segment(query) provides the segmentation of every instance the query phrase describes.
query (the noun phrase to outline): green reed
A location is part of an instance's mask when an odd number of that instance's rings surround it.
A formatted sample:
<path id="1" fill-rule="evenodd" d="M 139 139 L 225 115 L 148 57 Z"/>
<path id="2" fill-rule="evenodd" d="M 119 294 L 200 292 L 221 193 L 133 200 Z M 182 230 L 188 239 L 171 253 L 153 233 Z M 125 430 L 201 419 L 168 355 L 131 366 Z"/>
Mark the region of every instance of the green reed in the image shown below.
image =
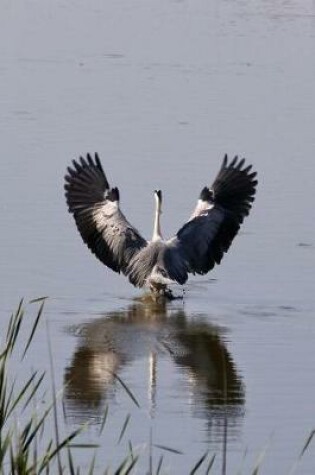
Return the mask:
<path id="1" fill-rule="evenodd" d="M 78 428 L 60 440 L 58 434 L 58 429 L 55 425 L 55 434 L 47 439 L 47 432 L 45 424 L 57 410 L 57 399 L 53 397 L 52 402 L 41 410 L 35 407 L 36 401 L 40 399 L 40 394 L 45 376 L 45 372 L 32 371 L 26 382 L 20 383 L 18 378 L 10 373 L 10 360 L 16 356 L 22 365 L 30 348 L 44 309 L 45 297 L 32 302 L 37 302 L 39 307 L 27 337 L 22 339 L 22 331 L 24 320 L 24 312 L 23 300 L 21 300 L 15 313 L 11 315 L 4 341 L 1 342 L 0 357 L 0 475 L 32 475 L 44 473 L 72 474 L 79 473 L 74 467 L 72 454 L 70 449 L 71 443 L 83 429 L 83 427 Z M 68 457 L 61 459 L 61 453 L 68 449 Z"/>

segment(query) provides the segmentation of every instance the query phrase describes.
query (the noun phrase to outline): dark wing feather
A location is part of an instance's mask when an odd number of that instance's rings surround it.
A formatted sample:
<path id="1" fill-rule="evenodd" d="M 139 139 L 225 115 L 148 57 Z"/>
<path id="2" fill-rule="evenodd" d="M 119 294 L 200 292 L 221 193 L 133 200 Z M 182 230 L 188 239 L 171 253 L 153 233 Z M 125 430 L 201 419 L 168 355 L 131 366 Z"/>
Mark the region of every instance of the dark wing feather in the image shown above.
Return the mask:
<path id="1" fill-rule="evenodd" d="M 251 165 L 244 168 L 245 160 L 239 160 L 237 156 L 229 163 L 226 155 L 216 178 L 210 188 L 205 187 L 202 191 L 197 205 L 190 219 L 178 232 L 175 238 L 170 241 L 169 253 L 176 255 L 177 262 L 181 262 L 180 278 L 174 278 L 181 283 L 187 279 L 187 272 L 204 274 L 210 271 L 215 265 L 220 263 L 224 254 L 229 248 L 243 221 L 244 217 L 248 215 L 254 200 L 257 182 L 255 172 L 251 172 Z M 179 272 L 179 264 L 175 269 L 166 263 L 166 267 L 170 276 Z M 183 263 L 185 264 L 186 276 L 183 267 Z"/>
<path id="2" fill-rule="evenodd" d="M 70 213 L 72 213 L 83 240 L 94 254 L 107 266 L 117 272 L 125 272 L 131 258 L 141 249 L 147 245 L 147 241 L 141 237 L 139 233 L 126 219 L 119 207 L 119 189 L 110 187 L 97 153 L 94 159 L 88 154 L 86 158 L 80 157 L 79 161 L 72 160 L 73 166 L 68 168 L 68 173 L 65 177 L 65 194 Z"/>

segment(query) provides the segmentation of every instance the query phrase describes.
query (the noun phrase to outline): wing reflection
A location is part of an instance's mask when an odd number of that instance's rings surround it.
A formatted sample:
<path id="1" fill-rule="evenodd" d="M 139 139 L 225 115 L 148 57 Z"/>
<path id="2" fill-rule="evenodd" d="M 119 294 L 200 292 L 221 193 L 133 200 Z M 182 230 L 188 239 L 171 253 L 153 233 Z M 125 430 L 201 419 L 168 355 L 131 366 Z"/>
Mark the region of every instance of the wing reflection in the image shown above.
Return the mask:
<path id="1" fill-rule="evenodd" d="M 118 382 L 115 376 L 140 360 L 147 359 L 148 383 L 151 411 L 154 412 L 159 382 L 157 369 L 160 360 L 167 358 L 184 376 L 185 386 L 191 406 L 196 416 L 205 417 L 212 422 L 214 416 L 226 411 L 229 418 L 239 417 L 243 413 L 244 397 L 244 388 L 233 361 L 225 345 L 223 336 L 224 330 L 209 323 L 205 316 L 191 317 L 187 316 L 183 308 L 166 303 L 136 301 L 124 310 L 106 313 L 103 317 L 78 326 L 80 341 L 69 366 L 65 371 L 65 398 L 66 408 L 72 415 L 96 418 L 103 412 L 105 402 L 114 398 Z"/>

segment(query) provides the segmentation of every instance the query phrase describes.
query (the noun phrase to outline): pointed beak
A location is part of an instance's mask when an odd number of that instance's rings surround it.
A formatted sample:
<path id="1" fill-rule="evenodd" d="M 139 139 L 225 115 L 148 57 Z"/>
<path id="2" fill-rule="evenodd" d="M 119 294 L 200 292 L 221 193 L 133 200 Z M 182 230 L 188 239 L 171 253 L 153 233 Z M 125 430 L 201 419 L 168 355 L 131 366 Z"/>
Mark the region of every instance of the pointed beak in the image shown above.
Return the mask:
<path id="1" fill-rule="evenodd" d="M 160 200 L 162 200 L 162 194 L 161 190 L 155 190 L 154 192 L 157 196 L 159 199 Z"/>

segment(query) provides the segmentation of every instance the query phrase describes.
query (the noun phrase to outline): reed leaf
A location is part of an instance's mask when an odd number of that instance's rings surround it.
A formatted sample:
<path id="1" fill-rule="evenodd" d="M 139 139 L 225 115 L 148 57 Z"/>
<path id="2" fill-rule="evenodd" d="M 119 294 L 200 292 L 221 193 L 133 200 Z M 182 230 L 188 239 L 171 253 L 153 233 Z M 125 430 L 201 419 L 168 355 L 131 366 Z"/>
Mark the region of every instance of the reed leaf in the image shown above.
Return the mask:
<path id="1" fill-rule="evenodd" d="M 103 415 L 101 426 L 100 424 L 99 436 L 101 435 L 103 431 L 107 420 L 109 408 L 107 404 Z"/>
<path id="2" fill-rule="evenodd" d="M 120 443 L 123 437 L 129 423 L 130 419 L 130 415 L 129 413 L 126 417 L 126 418 L 121 431 L 120 434 L 118 441 L 118 445 Z"/>
<path id="3" fill-rule="evenodd" d="M 41 469 L 38 473 L 38 475 L 39 475 L 48 463 L 55 458 L 58 453 L 59 455 L 63 448 L 65 448 L 82 430 L 81 426 L 80 428 L 79 428 L 75 430 L 61 442 L 48 454 L 44 464 L 42 465 Z M 61 470 L 61 474 L 62 472 L 62 468 L 60 466 Z"/>
<path id="4" fill-rule="evenodd" d="M 94 473 L 96 459 L 96 455 L 95 453 L 91 462 L 89 470 L 88 475 L 93 475 Z"/>
<path id="5" fill-rule="evenodd" d="M 300 454 L 299 458 L 302 458 L 304 454 L 308 448 L 312 440 L 315 435 L 315 430 L 312 430 L 304 445 Z"/>
<path id="6" fill-rule="evenodd" d="M 18 395 L 13 400 L 11 406 L 7 408 L 7 419 L 11 415 L 19 403 L 25 397 L 28 390 L 37 376 L 37 374 L 35 371 L 25 384 L 20 391 Z M 8 402 L 10 405 L 12 396 L 10 392 L 10 397 L 8 398 Z M 13 385 L 12 388 L 13 390 Z"/>
<path id="7" fill-rule="evenodd" d="M 153 446 L 162 450 L 164 450 L 175 454 L 182 455 L 183 455 L 183 452 L 177 449 L 173 448 L 163 445 L 157 444 L 153 444 Z"/>
<path id="8" fill-rule="evenodd" d="M 137 456 L 131 460 L 129 456 L 127 456 L 119 466 L 117 470 L 114 473 L 114 475 L 126 475 L 130 474 L 131 471 L 137 462 L 139 457 L 140 456 Z"/>
<path id="9" fill-rule="evenodd" d="M 46 300 L 50 297 L 46 296 L 41 297 L 37 298 L 36 298 L 29 301 L 30 304 L 41 302 Z"/>
<path id="10" fill-rule="evenodd" d="M 12 314 L 10 319 L 9 322 L 6 336 L 6 340 L 7 344 L 10 340 L 11 342 L 14 326 L 22 311 L 22 307 L 24 302 L 24 299 L 21 299 L 18 305 L 18 307 L 15 313 L 16 314 Z"/>
<path id="11" fill-rule="evenodd" d="M 23 408 L 24 411 L 26 408 L 33 400 L 38 391 L 38 390 L 41 385 L 44 378 L 46 374 L 46 372 L 44 371 L 35 384 L 31 392 L 25 402 Z"/>
<path id="12" fill-rule="evenodd" d="M 73 461 L 73 459 L 70 447 L 68 446 L 67 450 L 68 456 L 68 460 L 69 474 L 71 475 L 75 475 L 75 469 Z"/>
<path id="13" fill-rule="evenodd" d="M 130 464 L 128 468 L 127 466 L 126 472 L 125 470 L 124 475 L 129 475 L 136 464 L 138 460 L 139 456 L 136 456 L 136 457 L 132 459 Z"/>
<path id="14" fill-rule="evenodd" d="M 210 460 L 210 461 L 207 468 L 206 473 L 206 475 L 208 475 L 210 472 L 213 466 L 216 456 L 216 454 L 214 454 Z"/>
<path id="15" fill-rule="evenodd" d="M 129 439 L 128 444 L 129 453 L 132 460 L 134 457 L 133 447 L 131 442 Z"/>
<path id="16" fill-rule="evenodd" d="M 162 466 L 164 458 L 163 455 L 159 458 L 159 460 L 157 468 L 156 475 L 160 475 L 160 473 Z"/>
<path id="17" fill-rule="evenodd" d="M 194 475 L 203 463 L 207 457 L 208 456 L 208 452 L 207 450 L 197 462 L 194 466 L 192 470 L 188 473 L 190 473 L 190 475 Z"/>
<path id="18" fill-rule="evenodd" d="M 125 390 L 128 395 L 138 408 L 140 408 L 140 405 L 135 397 L 131 391 L 121 378 L 115 373 L 112 373 L 116 380 L 117 379 L 121 385 Z"/>
<path id="19" fill-rule="evenodd" d="M 39 309 L 35 320 L 28 339 L 26 344 L 22 355 L 22 359 L 24 359 L 25 356 L 34 337 L 39 321 L 43 312 L 45 301 L 46 300 L 42 300 L 41 304 Z"/>

